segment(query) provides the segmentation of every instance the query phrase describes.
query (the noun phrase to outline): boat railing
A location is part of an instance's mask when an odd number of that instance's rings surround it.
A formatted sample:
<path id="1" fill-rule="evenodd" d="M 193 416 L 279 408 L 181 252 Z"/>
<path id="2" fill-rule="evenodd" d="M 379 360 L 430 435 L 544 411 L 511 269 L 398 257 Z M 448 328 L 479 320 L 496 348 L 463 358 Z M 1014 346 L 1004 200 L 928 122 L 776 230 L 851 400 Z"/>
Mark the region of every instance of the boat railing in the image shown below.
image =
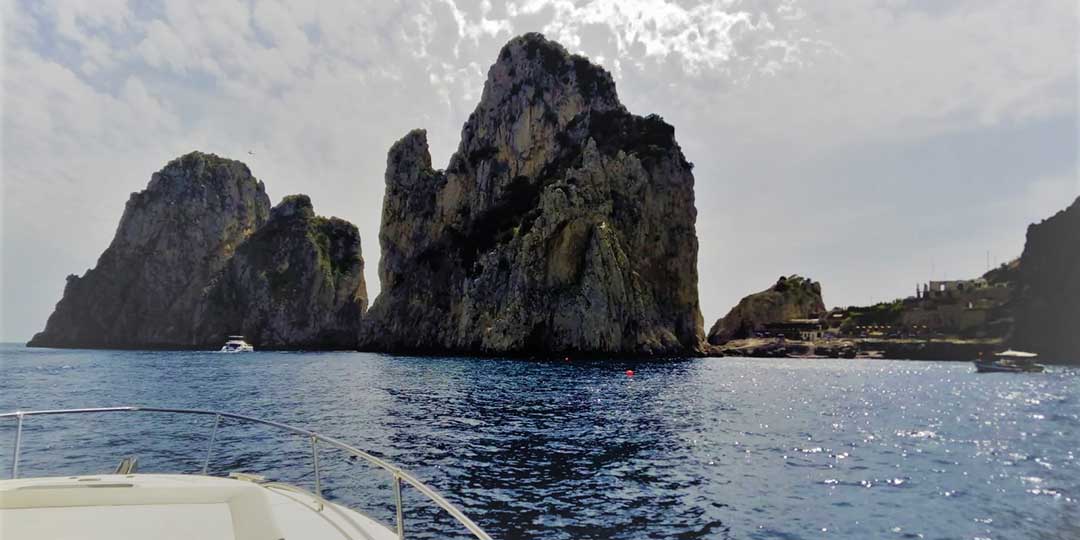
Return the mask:
<path id="1" fill-rule="evenodd" d="M 410 485 L 451 516 L 479 540 L 492 540 L 489 536 L 459 509 L 430 487 L 402 469 L 376 456 L 336 439 L 312 431 L 278 422 L 232 413 L 210 410 L 131 406 L 116 407 L 21 411 L 0 414 L 0 418 L 14 418 L 17 422 L 10 475 L 12 479 L 18 478 L 24 419 L 31 416 L 134 412 L 167 413 L 215 417 L 200 473 L 207 474 L 213 452 L 216 435 L 222 420 L 226 418 L 272 427 L 307 438 L 310 442 L 314 484 L 314 494 L 322 500 L 322 487 L 319 460 L 319 444 L 340 450 L 378 467 L 391 474 L 396 514 L 396 532 L 399 539 L 405 539 L 404 512 L 402 497 L 402 482 Z"/>

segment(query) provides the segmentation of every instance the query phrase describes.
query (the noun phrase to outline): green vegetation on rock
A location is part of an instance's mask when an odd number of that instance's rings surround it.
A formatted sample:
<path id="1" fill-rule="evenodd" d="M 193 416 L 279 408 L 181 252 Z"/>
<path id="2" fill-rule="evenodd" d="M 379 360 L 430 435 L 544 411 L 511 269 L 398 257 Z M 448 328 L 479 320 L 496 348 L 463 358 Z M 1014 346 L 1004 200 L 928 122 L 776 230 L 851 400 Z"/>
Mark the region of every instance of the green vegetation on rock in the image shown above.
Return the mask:
<path id="1" fill-rule="evenodd" d="M 363 347 L 389 351 L 444 351 L 492 354 L 592 354 L 681 355 L 702 353 L 704 344 L 697 290 L 695 213 L 692 170 L 674 139 L 674 129 L 657 116 L 643 118 L 630 114 L 618 100 L 612 75 L 538 34 L 527 34 L 509 41 L 491 68 L 481 101 L 462 130 L 462 140 L 445 171 L 433 170 L 425 132 L 415 129 L 394 145 L 388 155 L 380 244 L 383 250 L 379 271 L 382 291 L 364 320 Z"/>
<path id="2" fill-rule="evenodd" d="M 97 266 L 80 278 L 72 277 L 44 330 L 31 340 L 31 346 L 109 348 L 193 347 L 201 343 L 192 332 L 191 314 L 203 303 L 206 286 L 219 273 L 245 238 L 267 220 L 270 206 L 264 187 L 243 163 L 200 152 L 192 152 L 169 162 L 161 171 L 153 174 L 146 189 L 131 195 L 111 244 L 99 258 Z"/>
<path id="3" fill-rule="evenodd" d="M 264 348 L 355 348 L 361 316 L 366 308 L 366 293 L 359 235 L 356 227 L 340 219 L 316 216 L 307 195 L 290 195 L 272 209 L 267 223 L 240 246 L 208 296 L 208 301 L 199 318 L 199 333 L 217 339 L 230 333 L 240 333 Z"/>
<path id="4" fill-rule="evenodd" d="M 359 235 L 355 227 L 340 219 L 316 217 L 306 195 L 291 195 L 271 210 L 264 187 L 243 163 L 196 151 L 175 159 L 152 177 L 147 189 L 131 196 L 113 242 L 99 260 L 99 264 L 82 278 L 70 276 L 63 296 L 45 329 L 30 341 L 31 346 L 141 348 L 206 348 L 220 346 L 228 334 L 243 334 L 259 348 L 354 348 L 361 317 L 367 303 Z"/>
<path id="5" fill-rule="evenodd" d="M 748 338 L 763 330 L 767 324 L 780 323 L 795 319 L 802 319 L 821 316 L 826 312 L 819 283 L 797 275 L 786 276 L 781 276 L 773 286 L 763 291 L 745 297 L 722 318 L 717 321 L 710 330 L 708 340 L 710 344 L 719 345 L 732 340 Z"/>

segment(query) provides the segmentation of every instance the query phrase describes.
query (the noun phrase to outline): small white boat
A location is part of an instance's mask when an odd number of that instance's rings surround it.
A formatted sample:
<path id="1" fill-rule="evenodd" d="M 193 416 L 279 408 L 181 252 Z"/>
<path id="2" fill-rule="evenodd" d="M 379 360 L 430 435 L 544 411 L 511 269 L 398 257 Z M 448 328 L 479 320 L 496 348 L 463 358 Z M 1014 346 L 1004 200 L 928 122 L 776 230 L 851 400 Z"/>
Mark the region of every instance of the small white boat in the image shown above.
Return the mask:
<path id="1" fill-rule="evenodd" d="M 1038 355 L 1034 353 L 1012 350 L 1011 349 L 994 354 L 994 358 L 988 360 L 981 358 L 974 362 L 977 372 L 984 373 L 1000 372 L 1005 373 L 1038 372 L 1042 372 L 1045 368 L 1043 365 L 1035 363 L 1034 360 Z"/>
<path id="2" fill-rule="evenodd" d="M 219 352 L 226 353 L 254 352 L 254 347 L 246 342 L 243 336 L 229 336 L 228 340 Z"/>
<path id="3" fill-rule="evenodd" d="M 405 471 L 377 457 L 332 438 L 281 423 L 219 411 L 138 407 L 114 407 L 110 408 L 27 411 L 0 414 L 0 421 L 16 420 L 10 480 L 0 480 L 0 535 L 5 540 L 24 540 L 54 538 L 78 538 L 84 540 L 130 540 L 150 538 L 172 540 L 197 538 L 227 540 L 329 539 L 402 540 L 406 532 L 402 488 L 409 485 L 456 520 L 458 524 L 479 540 L 492 540 L 482 529 L 434 490 Z M 42 416 L 137 412 L 164 413 L 203 416 L 214 421 L 201 470 L 185 474 L 145 474 L 137 472 L 137 458 L 125 457 L 113 473 L 19 478 L 19 462 L 24 423 Z M 310 440 L 313 490 L 271 480 L 254 473 L 211 471 L 211 457 L 217 432 L 224 419 L 230 425 L 236 422 L 261 424 Z M 388 524 L 322 497 L 321 446 L 373 465 L 372 470 L 388 473 L 396 508 L 394 523 Z"/>

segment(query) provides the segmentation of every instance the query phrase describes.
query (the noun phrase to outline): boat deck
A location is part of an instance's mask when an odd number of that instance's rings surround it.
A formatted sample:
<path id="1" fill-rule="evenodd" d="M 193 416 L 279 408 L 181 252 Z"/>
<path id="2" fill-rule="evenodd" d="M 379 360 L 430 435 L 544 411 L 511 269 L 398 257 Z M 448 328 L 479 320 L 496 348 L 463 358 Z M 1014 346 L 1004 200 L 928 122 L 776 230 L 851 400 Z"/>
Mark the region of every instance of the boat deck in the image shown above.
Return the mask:
<path id="1" fill-rule="evenodd" d="M 339 539 L 393 540 L 397 538 L 396 532 L 357 512 L 323 500 L 311 493 L 287 484 L 259 483 L 251 480 L 193 475 L 134 474 L 33 478 L 0 481 L 0 536 L 7 540 L 50 538 L 78 538 L 88 540 L 130 538 L 233 540 Z"/>

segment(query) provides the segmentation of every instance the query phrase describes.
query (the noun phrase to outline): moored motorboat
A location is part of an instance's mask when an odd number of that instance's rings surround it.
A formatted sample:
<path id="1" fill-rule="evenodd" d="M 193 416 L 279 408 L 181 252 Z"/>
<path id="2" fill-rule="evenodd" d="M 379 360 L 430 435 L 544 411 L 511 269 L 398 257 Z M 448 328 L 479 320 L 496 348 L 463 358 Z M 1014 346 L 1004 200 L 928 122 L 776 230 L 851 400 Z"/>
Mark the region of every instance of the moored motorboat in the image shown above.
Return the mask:
<path id="1" fill-rule="evenodd" d="M 220 351 L 224 353 L 254 352 L 254 347 L 245 341 L 243 336 L 229 336 L 227 341 Z"/>
<path id="2" fill-rule="evenodd" d="M 993 359 L 984 359 L 980 356 L 975 362 L 976 371 L 982 373 L 991 373 L 995 372 L 1010 373 L 1033 372 L 1042 372 L 1045 368 L 1043 365 L 1035 363 L 1033 359 L 1039 356 L 1035 353 L 1011 350 L 995 353 Z"/>
<path id="3" fill-rule="evenodd" d="M 0 480 L 0 517 L 4 540 L 51 538 L 116 539 L 156 538 L 161 539 L 203 538 L 249 540 L 273 540 L 291 538 L 392 540 L 405 538 L 405 512 L 402 501 L 402 488 L 410 485 L 455 519 L 466 530 L 479 540 L 491 540 L 483 530 L 434 490 L 405 471 L 373 455 L 332 438 L 297 427 L 226 412 L 145 407 L 114 407 L 110 408 L 25 411 L 0 414 L 0 420 L 16 420 L 10 480 Z M 126 457 L 112 474 L 89 474 L 19 478 L 20 450 L 26 421 L 37 416 L 123 412 L 164 413 L 212 417 L 213 425 L 201 470 L 185 474 L 144 474 L 136 472 L 137 459 Z M 211 474 L 210 467 L 215 437 L 223 420 L 257 424 L 281 430 L 310 440 L 313 489 L 272 481 L 260 475 L 240 472 L 219 475 Z M 337 450 L 389 473 L 396 509 L 395 522 L 391 525 L 323 497 L 319 447 Z"/>

